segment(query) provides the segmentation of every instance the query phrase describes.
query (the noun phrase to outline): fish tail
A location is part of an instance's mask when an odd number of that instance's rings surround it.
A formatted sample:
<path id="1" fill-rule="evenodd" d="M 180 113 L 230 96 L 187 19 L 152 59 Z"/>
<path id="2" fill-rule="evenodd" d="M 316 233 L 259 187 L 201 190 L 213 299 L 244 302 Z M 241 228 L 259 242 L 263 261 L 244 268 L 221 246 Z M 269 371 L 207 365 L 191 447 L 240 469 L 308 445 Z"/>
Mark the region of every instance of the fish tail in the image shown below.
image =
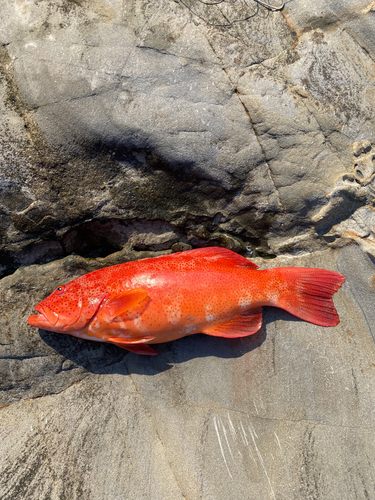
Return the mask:
<path id="1" fill-rule="evenodd" d="M 337 325 L 340 321 L 331 296 L 340 288 L 345 279 L 344 275 L 331 271 L 322 269 L 302 268 L 277 268 L 273 270 L 278 277 L 279 286 L 280 292 L 275 305 L 291 313 L 299 318 L 317 325 L 328 327 Z"/>

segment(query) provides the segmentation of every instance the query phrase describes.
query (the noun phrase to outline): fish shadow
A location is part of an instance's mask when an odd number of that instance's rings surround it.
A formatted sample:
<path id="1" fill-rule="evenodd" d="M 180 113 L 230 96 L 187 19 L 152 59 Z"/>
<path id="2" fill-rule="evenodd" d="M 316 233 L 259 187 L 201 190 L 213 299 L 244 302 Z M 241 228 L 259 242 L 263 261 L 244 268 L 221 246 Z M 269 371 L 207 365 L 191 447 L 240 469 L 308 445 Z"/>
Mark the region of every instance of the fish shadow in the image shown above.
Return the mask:
<path id="1" fill-rule="evenodd" d="M 96 374 L 119 374 L 128 375 L 132 373 L 147 375 L 153 375 L 168 370 L 177 364 L 184 363 L 192 359 L 213 357 L 226 359 L 231 358 L 238 358 L 260 347 L 267 338 L 267 325 L 279 319 L 290 321 L 303 322 L 289 313 L 276 308 L 268 307 L 263 309 L 263 323 L 261 329 L 255 334 L 240 338 L 226 338 L 197 334 L 166 343 L 153 345 L 159 356 L 148 356 L 135 354 L 108 343 L 102 343 L 81 339 L 68 335 L 39 330 L 40 338 L 54 350 L 75 365 L 83 368 L 87 371 Z"/>

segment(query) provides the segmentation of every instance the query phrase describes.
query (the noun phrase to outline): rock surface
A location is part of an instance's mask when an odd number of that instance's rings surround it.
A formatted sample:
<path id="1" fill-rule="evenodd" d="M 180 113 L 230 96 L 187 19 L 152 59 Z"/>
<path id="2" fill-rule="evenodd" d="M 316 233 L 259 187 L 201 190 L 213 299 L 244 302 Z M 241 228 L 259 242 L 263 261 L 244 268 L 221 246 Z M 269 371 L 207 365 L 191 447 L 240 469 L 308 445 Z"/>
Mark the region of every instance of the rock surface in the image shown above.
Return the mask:
<path id="1" fill-rule="evenodd" d="M 122 248 L 137 229 L 132 224 L 145 224 L 144 231 L 149 232 L 149 222 L 164 221 L 158 230 L 168 249 L 176 241 L 167 237 L 174 232 L 179 242 L 196 246 L 218 243 L 243 252 L 250 244 L 253 255 L 268 255 L 324 249 L 329 242 L 324 236 L 331 228 L 328 223 L 316 231 L 313 218 L 327 203 L 326 197 L 340 180 L 348 187 L 357 157 L 352 145 L 367 141 L 371 152 L 374 130 L 373 5 L 360 0 L 333 2 L 322 0 L 313 8 L 301 1 L 287 2 L 284 11 L 271 13 L 254 2 L 225 2 L 210 7 L 197 0 L 150 2 L 146 0 L 95 2 L 60 0 L 56 2 L 3 2 L 0 35 L 2 41 L 1 56 L 0 104 L 3 118 L 0 131 L 1 156 L 0 175 L 1 233 L 0 250 L 2 274 L 14 271 L 18 266 L 44 262 L 76 252 L 88 256 L 104 256 Z M 349 198 L 335 210 L 334 224 L 346 220 L 354 202 Z M 118 226 L 117 237 L 95 236 L 98 222 Z M 371 205 L 371 197 L 358 196 L 353 207 L 357 209 Z M 73 246 L 66 245 L 72 230 L 79 234 Z M 149 237 L 145 246 L 152 251 L 157 244 Z M 373 168 L 371 153 L 367 168 Z"/>
<path id="2" fill-rule="evenodd" d="M 60 282 L 109 262 L 70 257 L 42 266 L 36 265 L 21 269 L 1 281 L 1 294 L 6 300 L 1 321 L 2 387 L 0 477 L 1 498 L 78 498 L 97 499 L 138 498 L 183 499 L 233 498 L 244 499 L 371 498 L 375 487 L 371 463 L 375 453 L 374 431 L 375 353 L 373 340 L 375 320 L 372 304 L 375 298 L 373 261 L 357 246 L 302 257 L 274 259 L 269 265 L 299 265 L 334 269 L 345 273 L 347 281 L 334 298 L 341 321 L 339 326 L 326 329 L 300 321 L 279 309 L 265 308 L 263 328 L 256 334 L 244 339 L 223 339 L 198 335 L 156 347 L 160 354 L 155 357 L 138 356 L 110 346 L 37 330 L 25 324 L 35 302 L 47 294 Z"/>
<path id="3" fill-rule="evenodd" d="M 368 0 L 287 1 L 282 12 L 270 12 L 252 0 L 210 4 L 196 0 L 173 1 L 121 0 L 3 0 L 0 15 L 0 443 L 0 498 L 5 499 L 175 499 L 367 500 L 375 497 L 374 459 L 375 329 L 374 133 L 375 127 L 375 3 Z M 248 338 L 229 340 L 198 335 L 158 347 L 159 356 L 148 359 L 116 348 L 30 328 L 25 321 L 35 305 L 59 284 L 91 270 L 137 258 L 207 245 L 220 245 L 254 258 L 261 267 L 297 265 L 336 269 L 348 279 L 334 298 L 342 323 L 327 330 L 298 320 L 278 309 L 266 309 L 262 331 Z"/>

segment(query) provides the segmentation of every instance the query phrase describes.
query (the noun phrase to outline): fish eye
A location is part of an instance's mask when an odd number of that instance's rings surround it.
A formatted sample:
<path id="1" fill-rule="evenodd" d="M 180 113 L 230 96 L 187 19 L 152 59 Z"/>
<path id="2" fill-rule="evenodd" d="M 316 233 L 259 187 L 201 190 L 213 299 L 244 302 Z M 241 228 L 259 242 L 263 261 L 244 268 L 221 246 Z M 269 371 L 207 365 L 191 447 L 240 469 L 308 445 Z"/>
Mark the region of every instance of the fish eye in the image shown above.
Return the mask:
<path id="1" fill-rule="evenodd" d="M 65 290 L 65 286 L 59 286 L 56 290 L 57 293 L 58 291 L 57 295 L 61 295 L 64 291 Z"/>

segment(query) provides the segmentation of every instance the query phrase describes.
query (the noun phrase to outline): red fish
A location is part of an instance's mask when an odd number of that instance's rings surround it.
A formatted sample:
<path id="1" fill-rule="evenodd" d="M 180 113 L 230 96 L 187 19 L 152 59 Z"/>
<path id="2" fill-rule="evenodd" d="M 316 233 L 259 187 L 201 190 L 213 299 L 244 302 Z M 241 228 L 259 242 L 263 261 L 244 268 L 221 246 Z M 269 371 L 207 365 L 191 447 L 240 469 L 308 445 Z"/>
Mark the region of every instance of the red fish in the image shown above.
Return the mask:
<path id="1" fill-rule="evenodd" d="M 28 317 L 28 324 L 50 331 L 70 334 L 80 338 L 112 343 L 135 353 L 150 355 L 158 354 L 148 344 L 162 343 L 197 333 L 229 338 L 248 336 L 258 331 L 262 323 L 262 306 L 274 306 L 279 307 L 306 321 L 323 326 L 335 326 L 340 322 L 331 297 L 346 279 L 339 273 L 321 269 L 287 267 L 261 270 L 247 259 L 227 249 L 211 247 L 125 263 L 91 272 L 57 288 L 54 292 L 35 307 L 40 314 Z"/>

